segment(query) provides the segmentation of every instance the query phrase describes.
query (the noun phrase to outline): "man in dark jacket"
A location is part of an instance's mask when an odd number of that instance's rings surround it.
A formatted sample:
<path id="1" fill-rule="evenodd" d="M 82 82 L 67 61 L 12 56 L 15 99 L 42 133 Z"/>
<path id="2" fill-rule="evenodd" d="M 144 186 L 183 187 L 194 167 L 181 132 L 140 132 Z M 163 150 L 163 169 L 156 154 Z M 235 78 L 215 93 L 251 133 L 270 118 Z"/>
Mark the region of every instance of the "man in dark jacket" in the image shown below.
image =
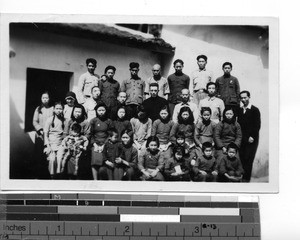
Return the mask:
<path id="1" fill-rule="evenodd" d="M 243 178 L 245 182 L 249 182 L 251 178 L 252 167 L 259 141 L 259 131 L 261 126 L 261 122 L 260 113 L 259 109 L 250 103 L 250 91 L 243 91 L 240 93 L 241 105 L 238 111 L 238 121 L 241 127 L 242 133 L 242 141 L 240 151 L 240 156 L 243 167 L 245 171 Z"/>

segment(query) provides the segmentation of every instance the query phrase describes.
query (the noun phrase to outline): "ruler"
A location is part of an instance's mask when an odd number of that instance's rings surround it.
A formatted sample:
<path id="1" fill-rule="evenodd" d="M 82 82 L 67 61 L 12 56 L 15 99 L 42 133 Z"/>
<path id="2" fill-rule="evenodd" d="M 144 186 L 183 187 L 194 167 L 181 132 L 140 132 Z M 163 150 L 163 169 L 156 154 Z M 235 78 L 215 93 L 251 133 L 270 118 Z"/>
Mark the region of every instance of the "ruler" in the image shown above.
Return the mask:
<path id="1" fill-rule="evenodd" d="M 220 240 L 260 240 L 260 222 L 258 198 L 248 197 L 179 196 L 157 195 L 87 194 L 6 194 L 0 196 L 1 205 L 0 226 L 0 239 L 42 239 L 103 240 Z"/>

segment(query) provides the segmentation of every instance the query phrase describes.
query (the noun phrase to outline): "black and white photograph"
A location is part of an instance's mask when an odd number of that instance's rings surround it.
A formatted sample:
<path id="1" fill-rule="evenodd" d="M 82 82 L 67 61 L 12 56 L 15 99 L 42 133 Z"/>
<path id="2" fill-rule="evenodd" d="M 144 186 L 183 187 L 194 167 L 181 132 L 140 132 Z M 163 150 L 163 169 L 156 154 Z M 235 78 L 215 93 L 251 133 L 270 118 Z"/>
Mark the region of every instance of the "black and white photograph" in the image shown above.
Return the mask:
<path id="1" fill-rule="evenodd" d="M 42 15 L 28 15 L 20 18 L 16 15 L 7 15 L 2 18 L 1 41 L 1 82 L 5 90 L 1 97 L 2 106 L 1 117 L 1 132 L 5 135 L 1 144 L 1 188 L 8 190 L 75 190 L 196 192 L 278 192 L 278 88 L 278 22 L 274 18 L 218 17 L 156 17 L 144 17 L 128 18 L 124 16 L 112 17 L 59 16 L 50 18 Z"/>

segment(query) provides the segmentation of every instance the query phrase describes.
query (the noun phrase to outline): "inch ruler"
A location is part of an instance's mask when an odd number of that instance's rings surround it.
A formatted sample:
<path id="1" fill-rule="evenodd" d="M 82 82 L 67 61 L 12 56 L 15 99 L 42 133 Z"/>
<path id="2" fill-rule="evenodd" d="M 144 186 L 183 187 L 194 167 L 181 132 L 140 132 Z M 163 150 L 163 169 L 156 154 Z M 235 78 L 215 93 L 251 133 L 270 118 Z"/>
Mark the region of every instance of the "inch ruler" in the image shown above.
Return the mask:
<path id="1" fill-rule="evenodd" d="M 139 196 L 127 195 L 100 195 L 94 194 L 86 195 L 74 194 L 70 195 L 66 194 L 24 195 L 0 195 L 1 206 L 0 223 L 0 239 L 12 239 L 65 240 L 166 240 L 261 240 L 258 198 L 218 197 L 205 197 L 193 196 L 186 197 L 173 195 L 169 196 L 144 195 Z"/>

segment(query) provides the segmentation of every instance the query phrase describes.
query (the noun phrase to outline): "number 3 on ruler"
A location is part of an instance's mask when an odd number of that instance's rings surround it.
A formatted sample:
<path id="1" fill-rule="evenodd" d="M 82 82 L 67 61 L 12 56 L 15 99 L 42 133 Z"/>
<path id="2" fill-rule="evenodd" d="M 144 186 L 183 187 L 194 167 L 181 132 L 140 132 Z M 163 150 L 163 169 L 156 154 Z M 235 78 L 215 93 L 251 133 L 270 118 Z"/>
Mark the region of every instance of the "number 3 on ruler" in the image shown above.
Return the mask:
<path id="1" fill-rule="evenodd" d="M 199 227 L 200 226 L 196 226 L 194 230 L 195 233 L 199 233 L 200 230 Z"/>

